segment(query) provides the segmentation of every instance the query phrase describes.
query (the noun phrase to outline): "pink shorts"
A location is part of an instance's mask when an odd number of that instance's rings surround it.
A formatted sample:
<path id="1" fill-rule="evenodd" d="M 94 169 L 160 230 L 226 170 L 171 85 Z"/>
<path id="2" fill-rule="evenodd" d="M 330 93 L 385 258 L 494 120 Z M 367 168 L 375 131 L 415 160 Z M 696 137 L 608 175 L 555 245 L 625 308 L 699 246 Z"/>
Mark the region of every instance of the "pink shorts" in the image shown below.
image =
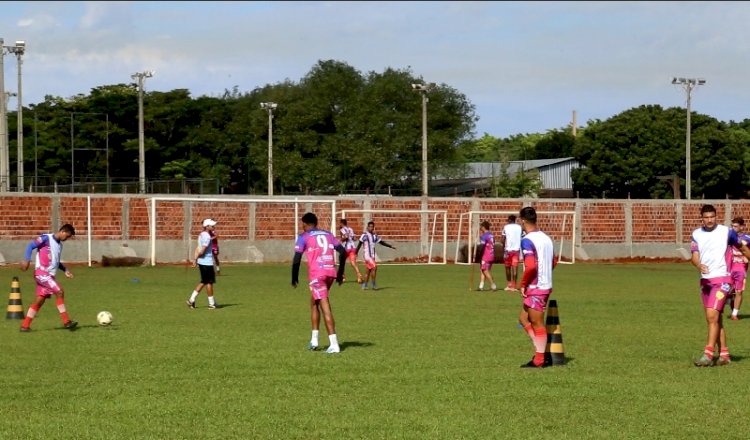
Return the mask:
<path id="1" fill-rule="evenodd" d="M 480 267 L 482 271 L 487 271 L 491 270 L 493 263 L 494 262 L 488 261 L 482 261 Z"/>
<path id="2" fill-rule="evenodd" d="M 317 279 L 311 280 L 309 284 L 312 296 L 316 300 L 327 299 L 329 295 L 329 290 L 335 280 L 335 277 L 324 276 Z"/>
<path id="3" fill-rule="evenodd" d="M 49 298 L 51 295 L 60 293 L 62 289 L 56 281 L 55 277 L 46 272 L 42 271 L 35 271 L 34 275 L 36 283 L 36 296 L 39 297 Z"/>
<path id="4" fill-rule="evenodd" d="M 711 308 L 723 312 L 726 301 L 733 291 L 732 286 L 732 278 L 728 276 L 726 277 L 720 277 L 709 279 L 701 279 L 700 283 L 702 300 L 704 308 Z"/>
<path id="5" fill-rule="evenodd" d="M 519 257 L 520 251 L 515 250 L 513 251 L 506 251 L 504 254 L 504 263 L 506 267 L 517 267 L 519 264 Z"/>
<path id="6" fill-rule="evenodd" d="M 377 268 L 377 264 L 376 264 L 375 260 L 367 259 L 365 259 L 365 263 L 366 267 L 368 270 L 372 270 Z"/>
<path id="7" fill-rule="evenodd" d="M 731 275 L 733 287 L 735 292 L 744 292 L 746 283 L 746 270 L 740 270 L 738 271 L 731 271 Z"/>
<path id="8" fill-rule="evenodd" d="M 357 251 L 356 248 L 354 248 L 346 250 L 346 256 L 347 260 L 351 261 L 356 262 L 357 255 Z"/>
<path id="9" fill-rule="evenodd" d="M 542 312 L 545 312 L 548 300 L 552 292 L 552 289 L 542 289 L 528 288 L 525 290 L 526 296 L 524 299 L 523 304 L 529 308 Z"/>

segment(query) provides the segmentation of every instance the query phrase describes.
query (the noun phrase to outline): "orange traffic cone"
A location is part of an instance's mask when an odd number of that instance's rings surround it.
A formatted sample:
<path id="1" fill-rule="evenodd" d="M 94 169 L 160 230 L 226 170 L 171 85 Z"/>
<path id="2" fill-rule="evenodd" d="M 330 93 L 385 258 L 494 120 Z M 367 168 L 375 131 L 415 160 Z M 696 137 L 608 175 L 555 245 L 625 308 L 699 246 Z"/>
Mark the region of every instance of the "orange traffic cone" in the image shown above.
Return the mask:
<path id="1" fill-rule="evenodd" d="M 548 365 L 564 365 L 565 361 L 563 341 L 557 305 L 556 300 L 550 300 L 548 306 L 546 321 L 547 341 L 545 353 L 545 360 Z"/>
<path id="2" fill-rule="evenodd" d="M 21 297 L 20 284 L 18 277 L 13 277 L 11 284 L 11 290 L 9 296 L 9 300 L 8 304 L 7 309 L 6 319 L 23 319 L 24 317 L 22 301 Z"/>

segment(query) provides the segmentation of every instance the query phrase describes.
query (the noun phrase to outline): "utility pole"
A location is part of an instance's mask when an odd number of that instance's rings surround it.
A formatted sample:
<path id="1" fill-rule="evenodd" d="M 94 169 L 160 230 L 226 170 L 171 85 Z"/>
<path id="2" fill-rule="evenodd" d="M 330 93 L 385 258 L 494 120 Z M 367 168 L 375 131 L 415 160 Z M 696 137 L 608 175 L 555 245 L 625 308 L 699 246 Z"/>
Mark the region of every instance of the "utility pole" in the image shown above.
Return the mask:
<path id="1" fill-rule="evenodd" d="M 267 110 L 268 114 L 268 195 L 271 196 L 274 194 L 273 187 L 273 111 L 277 108 L 278 104 L 274 102 L 261 102 L 261 108 Z"/>
<path id="2" fill-rule="evenodd" d="M 146 185 L 145 172 L 145 144 L 143 106 L 143 97 L 144 79 L 153 77 L 154 71 L 148 71 L 141 72 L 137 72 L 130 76 L 133 79 L 138 81 L 138 112 L 139 134 L 139 193 L 144 194 Z"/>
<path id="3" fill-rule="evenodd" d="M 427 197 L 429 186 L 428 162 L 427 133 L 427 103 L 429 100 L 426 94 L 436 87 L 436 83 L 429 83 L 427 84 L 412 84 L 413 89 L 421 93 L 422 101 L 422 195 Z"/>
<path id="4" fill-rule="evenodd" d="M 686 170 L 685 175 L 686 199 L 691 201 L 691 93 L 693 89 L 699 85 L 704 85 L 707 80 L 700 78 L 680 78 L 674 77 L 671 84 L 682 85 L 687 94 L 687 101 L 686 105 L 687 109 L 686 128 Z"/>

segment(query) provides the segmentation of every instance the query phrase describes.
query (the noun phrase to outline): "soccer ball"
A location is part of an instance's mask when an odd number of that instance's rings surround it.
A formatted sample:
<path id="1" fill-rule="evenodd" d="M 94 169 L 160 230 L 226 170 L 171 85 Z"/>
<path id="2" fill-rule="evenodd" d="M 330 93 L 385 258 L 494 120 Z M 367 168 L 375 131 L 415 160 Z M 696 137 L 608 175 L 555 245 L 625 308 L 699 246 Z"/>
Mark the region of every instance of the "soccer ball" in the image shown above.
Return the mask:
<path id="1" fill-rule="evenodd" d="M 113 317 L 111 313 L 107 311 L 102 311 L 97 314 L 97 321 L 99 325 L 103 326 L 107 326 L 111 324 L 113 320 Z"/>

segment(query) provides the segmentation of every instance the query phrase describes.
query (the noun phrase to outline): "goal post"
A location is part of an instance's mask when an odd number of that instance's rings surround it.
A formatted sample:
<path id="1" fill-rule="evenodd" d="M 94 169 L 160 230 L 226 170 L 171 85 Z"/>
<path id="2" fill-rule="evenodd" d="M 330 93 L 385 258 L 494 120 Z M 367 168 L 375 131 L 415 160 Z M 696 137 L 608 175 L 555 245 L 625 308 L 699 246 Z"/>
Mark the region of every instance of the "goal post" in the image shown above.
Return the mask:
<path id="1" fill-rule="evenodd" d="M 518 211 L 479 211 L 470 211 L 459 214 L 459 220 L 455 258 L 456 264 L 471 264 L 472 250 L 476 245 L 480 221 L 490 221 L 495 238 L 498 242 L 504 226 L 507 222 L 508 215 L 518 215 Z M 576 243 L 576 211 L 537 211 L 537 226 L 552 239 L 556 252 L 556 256 L 558 264 L 574 264 L 576 257 L 575 253 Z M 459 251 L 464 241 L 467 245 L 467 262 L 459 258 Z"/>
<path id="2" fill-rule="evenodd" d="M 342 209 L 340 213 L 340 217 L 347 220 L 348 226 L 353 228 L 358 235 L 365 231 L 368 221 L 375 221 L 375 230 L 387 243 L 392 241 L 402 243 L 401 255 L 406 255 L 386 264 L 447 264 L 448 231 L 447 210 L 391 209 Z"/>
<path id="3" fill-rule="evenodd" d="M 155 266 L 157 262 L 181 262 L 185 258 L 190 259 L 194 250 L 195 238 L 202 229 L 200 221 L 206 218 L 217 220 L 222 253 L 222 262 L 227 254 L 226 262 L 250 260 L 245 256 L 257 252 L 276 252 L 274 244 L 293 242 L 301 232 L 299 219 L 306 211 L 314 212 L 318 217 L 320 226 L 334 231 L 336 227 L 336 199 L 330 199 L 270 197 L 266 198 L 246 197 L 153 196 L 147 199 L 146 208 L 148 219 L 150 265 Z M 231 229 L 223 219 L 233 220 Z M 236 222 L 238 218 L 246 221 Z"/>

